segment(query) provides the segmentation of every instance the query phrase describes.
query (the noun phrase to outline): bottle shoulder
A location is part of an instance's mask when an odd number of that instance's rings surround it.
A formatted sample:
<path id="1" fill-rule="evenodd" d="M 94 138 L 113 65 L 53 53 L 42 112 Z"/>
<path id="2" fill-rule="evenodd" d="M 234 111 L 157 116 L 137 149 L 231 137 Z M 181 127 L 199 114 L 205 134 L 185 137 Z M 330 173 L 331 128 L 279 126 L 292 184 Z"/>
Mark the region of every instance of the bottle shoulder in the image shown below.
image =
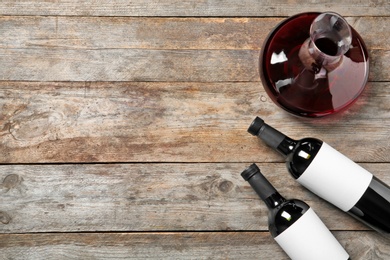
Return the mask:
<path id="1" fill-rule="evenodd" d="M 324 142 L 318 139 L 308 137 L 310 138 L 305 138 L 298 140 L 293 150 L 286 159 L 286 164 L 289 171 L 295 179 L 299 178 L 307 168 L 313 160 L 319 151 L 323 143 Z"/>
<path id="2" fill-rule="evenodd" d="M 292 199 L 294 200 L 288 200 L 286 201 L 278 207 L 274 209 L 269 212 L 269 230 L 273 237 L 275 237 L 280 234 L 287 229 L 308 211 L 310 207 L 304 202 L 300 200 Z"/>

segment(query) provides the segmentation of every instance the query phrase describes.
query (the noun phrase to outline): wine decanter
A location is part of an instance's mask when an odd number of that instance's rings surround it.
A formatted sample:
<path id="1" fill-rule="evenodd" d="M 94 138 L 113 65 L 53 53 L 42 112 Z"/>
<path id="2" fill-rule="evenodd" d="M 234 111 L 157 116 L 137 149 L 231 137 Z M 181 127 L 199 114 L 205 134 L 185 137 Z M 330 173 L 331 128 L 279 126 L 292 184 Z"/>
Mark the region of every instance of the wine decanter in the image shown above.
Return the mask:
<path id="1" fill-rule="evenodd" d="M 325 13 L 304 13 L 293 16 L 280 23 L 270 34 L 264 44 L 260 57 L 260 74 L 263 85 L 267 93 L 276 104 L 292 114 L 308 117 L 318 117 L 332 114 L 344 109 L 353 103 L 362 92 L 367 82 L 369 69 L 368 54 L 365 44 L 359 35 L 347 22 L 344 18 L 333 12 Z"/>

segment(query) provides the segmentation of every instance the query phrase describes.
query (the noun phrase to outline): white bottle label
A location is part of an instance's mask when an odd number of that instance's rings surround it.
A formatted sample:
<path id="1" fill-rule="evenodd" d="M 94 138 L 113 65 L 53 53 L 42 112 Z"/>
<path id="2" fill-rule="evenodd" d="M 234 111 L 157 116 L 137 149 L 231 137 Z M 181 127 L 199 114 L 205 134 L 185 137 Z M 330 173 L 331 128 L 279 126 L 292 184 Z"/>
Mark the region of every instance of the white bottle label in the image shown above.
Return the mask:
<path id="1" fill-rule="evenodd" d="M 310 207 L 309 210 L 287 229 L 276 237 L 275 240 L 292 260 L 346 260 L 350 257 L 333 235 L 319 218 L 313 210 Z"/>
<path id="2" fill-rule="evenodd" d="M 344 211 L 349 211 L 358 201 L 362 196 L 368 187 L 373 177 L 372 174 L 324 142 L 319 151 L 311 163 L 302 175 L 296 180 L 301 184 L 322 198 L 333 204 Z"/>

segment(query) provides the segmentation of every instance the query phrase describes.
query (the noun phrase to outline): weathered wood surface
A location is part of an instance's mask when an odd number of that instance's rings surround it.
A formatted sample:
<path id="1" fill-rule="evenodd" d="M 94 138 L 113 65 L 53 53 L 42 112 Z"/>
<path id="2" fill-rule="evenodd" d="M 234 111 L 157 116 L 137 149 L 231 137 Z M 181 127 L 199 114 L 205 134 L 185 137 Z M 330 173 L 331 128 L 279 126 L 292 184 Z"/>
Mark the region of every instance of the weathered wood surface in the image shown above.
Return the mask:
<path id="1" fill-rule="evenodd" d="M 267 232 L 267 210 L 239 173 L 252 162 L 258 162 L 264 173 L 284 196 L 302 199 L 312 206 L 354 259 L 390 259 L 390 242 L 300 186 L 287 173 L 281 157 L 245 131 L 253 119 L 257 115 L 293 138 L 313 136 L 324 140 L 389 184 L 390 151 L 389 132 L 390 101 L 389 42 L 390 3 L 386 1 L 253 1 L 132 1 L 117 0 L 109 1 L 55 1 L 24 0 L 20 1 L 1 1 L 0 7 L 0 259 L 141 259 L 288 259 Z M 286 16 L 307 11 L 329 11 L 341 13 L 364 39 L 370 54 L 370 82 L 360 99 L 344 113 L 315 121 L 292 117 L 275 106 L 263 91 L 258 74 L 258 57 L 264 40 L 270 30 Z"/>
<path id="2" fill-rule="evenodd" d="M 0 217 L 0 233 L 46 232 L 89 231 L 157 231 L 171 230 L 188 231 L 242 230 L 267 231 L 267 209 L 249 185 L 239 175 L 249 164 L 206 163 L 196 164 L 153 164 L 75 165 L 18 165 L 0 166 L 0 195 L 2 200 L 0 207 L 3 217 Z M 270 164 L 258 163 L 263 172 L 285 197 L 302 199 L 312 206 L 328 227 L 333 230 L 363 230 L 368 229 L 346 214 L 306 190 L 290 177 L 283 164 Z M 387 173 L 388 164 L 363 164 L 363 166 L 385 182 L 390 184 L 390 177 Z"/>
<path id="3" fill-rule="evenodd" d="M 119 0 L 106 1 L 102 0 L 94 0 L 80 1 L 76 0 L 58 1 L 32 0 L 4 0 L 0 6 L 0 14 L 5 15 L 66 15 L 71 16 L 75 15 L 88 16 L 287 16 L 302 12 L 319 11 L 323 12 L 331 10 L 341 13 L 345 15 L 387 16 L 390 11 L 390 5 L 388 1 L 368 0 L 346 0 L 337 2 L 329 0 L 313 1 L 295 0 L 291 1 L 281 0 L 265 0 L 261 1 L 253 0 L 245 0 L 237 1 L 233 0 L 223 1 L 214 0 L 202 1 L 178 1 L 174 0 L 158 1 L 139 0 L 135 1 Z"/>
<path id="4" fill-rule="evenodd" d="M 270 237 L 267 233 L 255 232 L 223 232 L 217 233 L 191 232 L 177 233 L 113 233 L 43 234 L 16 234 L 12 235 L 4 234 L 0 235 L 0 259 L 103 259 L 236 259 L 276 259 L 285 260 L 289 259 L 285 254 Z M 337 232 L 332 232 L 350 254 L 351 259 L 358 260 L 390 259 L 390 243 L 372 231 L 360 232 Z"/>
<path id="5" fill-rule="evenodd" d="M 259 115 L 272 125 L 293 138 L 299 139 L 310 135 L 324 140 L 357 162 L 390 162 L 389 122 L 390 104 L 389 83 L 371 82 L 362 96 L 349 110 L 342 114 L 320 120 L 302 120 L 288 115 L 269 100 L 260 83 L 143 83 L 137 82 L 115 83 L 106 82 L 96 83 L 70 83 L 0 82 L 0 139 L 1 163 L 92 162 L 249 162 L 253 161 L 282 162 L 284 159 L 246 131 L 255 116 Z"/>
<path id="6" fill-rule="evenodd" d="M 281 19 L 258 19 L 246 18 L 218 19 L 172 18 L 168 19 L 158 18 L 116 18 L 42 17 L 5 17 L 0 20 L 2 25 L 0 43 L 0 63 L 6 65 L 0 67 L 0 80 L 31 81 L 141 81 L 218 82 L 259 81 L 258 70 L 259 49 L 268 33 Z M 390 81 L 390 71 L 382 69 L 388 65 L 390 47 L 384 29 L 389 22 L 389 18 L 351 18 L 350 23 L 364 38 L 369 49 L 372 60 L 370 71 L 370 80 L 381 81 Z"/>
<path id="7" fill-rule="evenodd" d="M 272 17 L 264 18 L 252 18 L 248 17 L 238 18 L 167 18 L 145 17 L 140 18 L 128 17 L 88 17 L 46 16 L 0 16 L 0 32 L 2 36 L 0 43 L 0 48 L 19 49 L 35 49 L 50 48 L 54 50 L 61 49 L 101 50 L 106 49 L 152 49 L 177 50 L 181 49 L 208 50 L 218 49 L 227 50 L 259 50 L 265 38 L 274 27 L 285 19 Z M 387 29 L 386 25 L 390 22 L 390 17 L 347 17 L 346 20 L 363 38 L 370 50 L 390 49 L 390 43 L 386 36 Z"/>

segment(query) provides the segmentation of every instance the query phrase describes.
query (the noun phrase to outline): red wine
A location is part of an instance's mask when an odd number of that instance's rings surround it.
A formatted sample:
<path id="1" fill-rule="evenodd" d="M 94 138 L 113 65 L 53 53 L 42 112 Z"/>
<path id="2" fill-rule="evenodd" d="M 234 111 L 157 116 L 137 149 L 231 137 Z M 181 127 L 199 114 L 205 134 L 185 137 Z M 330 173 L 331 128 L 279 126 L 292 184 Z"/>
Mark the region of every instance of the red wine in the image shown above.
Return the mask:
<path id="1" fill-rule="evenodd" d="M 333 56 L 337 55 L 338 51 L 338 48 L 337 43 L 328 38 L 320 38 L 315 41 L 315 45 L 324 53 L 328 55 Z"/>
<path id="2" fill-rule="evenodd" d="M 353 37 L 349 50 L 342 57 L 336 68 L 324 69 L 322 65 L 315 62 L 303 61 L 299 54 L 306 41 L 310 38 L 310 26 L 319 13 L 306 13 L 291 17 L 280 24 L 270 33 L 263 46 L 260 57 L 260 76 L 264 87 L 268 95 L 276 104 L 292 114 L 309 117 L 319 117 L 335 113 L 344 109 L 353 103 L 363 90 L 367 81 L 369 64 L 368 59 L 368 53 L 362 39 L 354 29 L 350 27 Z M 326 37 L 315 40 L 318 49 L 328 55 L 336 55 L 338 46 L 330 39 Z"/>
<path id="3" fill-rule="evenodd" d="M 300 140 L 293 140 L 265 123 L 262 119 L 256 117 L 248 129 L 248 132 L 259 137 L 268 145 L 277 151 L 286 158 L 286 164 L 289 171 L 294 178 L 301 184 L 319 196 L 381 233 L 390 236 L 390 187 L 378 179 L 369 172 L 352 161 L 324 142 L 314 138 L 304 138 Z"/>
<path id="4" fill-rule="evenodd" d="M 302 201 L 295 199 L 287 200 L 281 196 L 268 180 L 262 174 L 256 164 L 252 164 L 251 166 L 244 170 L 241 174 L 244 179 L 249 182 L 252 187 L 267 206 L 269 210 L 268 218 L 269 230 L 275 240 L 288 255 L 292 260 L 330 260 L 343 260 L 350 259 L 347 253 L 327 228 L 309 205 Z"/>

